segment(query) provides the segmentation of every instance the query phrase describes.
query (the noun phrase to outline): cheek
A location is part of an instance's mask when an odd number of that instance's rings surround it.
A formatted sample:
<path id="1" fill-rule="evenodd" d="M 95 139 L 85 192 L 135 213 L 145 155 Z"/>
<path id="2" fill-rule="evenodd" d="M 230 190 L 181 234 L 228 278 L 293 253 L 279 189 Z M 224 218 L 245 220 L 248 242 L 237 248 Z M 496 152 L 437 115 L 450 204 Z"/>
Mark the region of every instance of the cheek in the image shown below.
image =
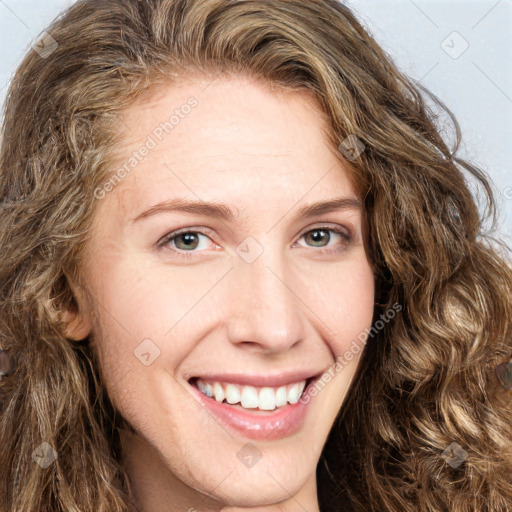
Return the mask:
<path id="1" fill-rule="evenodd" d="M 100 361 L 108 381 L 118 379 L 129 372 L 134 375 L 146 368 L 145 363 L 153 369 L 157 367 L 173 368 L 186 356 L 194 342 L 194 332 L 201 331 L 202 326 L 207 323 L 212 305 L 208 301 L 208 291 L 218 282 L 229 267 L 212 270 L 206 266 L 198 267 L 192 271 L 186 267 L 169 266 L 152 264 L 147 257 L 123 259 L 119 253 L 117 258 L 102 261 L 102 266 L 95 269 L 91 283 L 94 305 L 98 312 L 98 323 L 95 330 Z"/>
<path id="2" fill-rule="evenodd" d="M 186 267 L 166 266 L 157 263 L 153 264 L 150 258 L 141 256 L 123 260 L 118 260 L 95 272 L 94 288 L 104 314 L 99 313 L 108 329 L 124 331 L 124 337 L 133 340 L 151 337 L 162 338 L 190 312 L 215 281 L 215 275 L 199 270 L 192 274 L 186 271 Z"/>
<path id="3" fill-rule="evenodd" d="M 373 271 L 368 264 L 355 261 L 353 263 L 333 270 L 308 284 L 307 290 L 308 304 L 314 304 L 313 312 L 322 320 L 334 357 L 345 352 L 359 335 L 371 326 L 374 312 L 375 300 L 375 288 Z"/>
<path id="4" fill-rule="evenodd" d="M 229 277 L 215 290 L 231 267 L 228 261 L 214 267 L 210 264 L 194 267 L 153 264 L 144 255 L 123 259 L 120 253 L 114 258 L 102 261 L 102 268 L 97 268 L 92 283 L 100 319 L 100 357 L 107 376 L 119 377 L 132 370 L 140 372 L 145 362 L 156 361 L 152 367 L 176 368 L 212 323 L 229 321 L 226 298 L 232 295 L 231 290 L 225 290 L 225 295 L 219 296 L 220 289 L 229 285 Z M 334 357 L 346 352 L 353 340 L 371 325 L 374 303 L 374 279 L 372 271 L 365 258 L 355 257 L 339 265 L 326 264 L 320 273 L 317 268 L 295 268 L 293 290 L 306 306 L 304 313 L 328 342 Z"/>

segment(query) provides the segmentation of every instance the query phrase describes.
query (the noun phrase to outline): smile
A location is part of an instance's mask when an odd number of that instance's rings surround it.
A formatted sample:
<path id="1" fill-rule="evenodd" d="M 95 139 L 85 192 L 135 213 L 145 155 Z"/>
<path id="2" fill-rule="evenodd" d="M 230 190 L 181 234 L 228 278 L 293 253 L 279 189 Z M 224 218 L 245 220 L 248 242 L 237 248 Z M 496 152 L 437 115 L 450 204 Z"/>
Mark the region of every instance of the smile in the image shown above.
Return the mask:
<path id="1" fill-rule="evenodd" d="M 274 410 L 287 404 L 294 404 L 298 402 L 301 397 L 306 386 L 306 380 L 278 387 L 257 387 L 249 385 L 242 386 L 238 384 L 218 382 L 219 381 L 210 382 L 199 379 L 194 382 L 199 390 L 208 397 L 213 397 L 218 402 L 225 402 L 232 405 L 240 404 L 242 408 L 247 409 Z"/>
<path id="2" fill-rule="evenodd" d="M 250 438 L 264 440 L 274 440 L 289 436 L 297 432 L 303 427 L 314 399 L 305 402 L 300 400 L 310 385 L 321 377 L 321 373 L 296 373 L 274 377 L 253 377 L 246 375 L 214 375 L 190 378 L 188 381 L 196 398 L 220 424 L 232 432 Z"/>

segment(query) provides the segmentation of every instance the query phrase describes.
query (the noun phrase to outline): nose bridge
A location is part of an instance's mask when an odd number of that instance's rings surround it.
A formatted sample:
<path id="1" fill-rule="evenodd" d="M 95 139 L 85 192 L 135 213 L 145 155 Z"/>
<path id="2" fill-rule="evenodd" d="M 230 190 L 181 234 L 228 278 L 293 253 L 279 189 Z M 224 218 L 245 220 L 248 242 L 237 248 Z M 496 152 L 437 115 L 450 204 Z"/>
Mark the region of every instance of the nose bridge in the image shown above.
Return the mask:
<path id="1" fill-rule="evenodd" d="M 303 338 L 303 318 L 300 299 L 298 300 L 291 283 L 292 275 L 286 261 L 285 252 L 274 239 L 271 243 L 269 235 L 261 245 L 264 249 L 255 260 L 249 263 L 250 258 L 238 257 L 235 262 L 235 267 L 231 274 L 231 305 L 228 330 L 230 342 L 258 345 L 269 351 L 285 351 Z M 248 250 L 258 251 L 257 245 L 251 245 Z"/>

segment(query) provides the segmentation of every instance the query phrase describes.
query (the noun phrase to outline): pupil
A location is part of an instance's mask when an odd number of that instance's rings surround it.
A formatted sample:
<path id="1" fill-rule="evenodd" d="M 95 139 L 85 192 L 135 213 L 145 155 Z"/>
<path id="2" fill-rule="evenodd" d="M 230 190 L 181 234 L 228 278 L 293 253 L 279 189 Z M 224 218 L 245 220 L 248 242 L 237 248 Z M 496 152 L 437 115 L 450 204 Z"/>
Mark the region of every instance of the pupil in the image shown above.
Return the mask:
<path id="1" fill-rule="evenodd" d="M 188 233 L 184 234 L 183 233 L 180 237 L 185 243 L 185 245 L 188 245 L 192 244 L 193 245 L 192 249 L 193 248 L 195 247 L 194 242 L 194 238 L 197 239 L 197 238 L 194 234 Z"/>
<path id="2" fill-rule="evenodd" d="M 316 243 L 319 242 L 321 242 L 321 239 L 325 237 L 327 233 L 325 230 L 315 230 L 311 232 L 312 234 L 313 241 Z M 314 235 L 319 233 L 321 234 L 319 237 Z"/>

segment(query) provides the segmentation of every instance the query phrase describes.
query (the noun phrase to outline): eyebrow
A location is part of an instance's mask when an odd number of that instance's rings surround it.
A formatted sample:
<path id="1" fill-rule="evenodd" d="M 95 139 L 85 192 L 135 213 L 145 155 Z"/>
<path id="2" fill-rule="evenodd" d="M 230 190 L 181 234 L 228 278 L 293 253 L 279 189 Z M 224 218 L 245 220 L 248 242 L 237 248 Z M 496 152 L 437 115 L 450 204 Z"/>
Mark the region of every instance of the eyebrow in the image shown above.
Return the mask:
<path id="1" fill-rule="evenodd" d="M 227 205 L 222 203 L 191 200 L 180 198 L 164 201 L 152 206 L 130 221 L 132 223 L 151 216 L 162 213 L 188 213 L 207 216 L 219 219 L 228 222 L 234 223 L 239 216 L 238 209 L 236 213 Z M 303 206 L 299 210 L 296 219 L 300 221 L 313 217 L 336 211 L 355 210 L 363 210 L 362 202 L 358 199 L 353 197 L 337 197 L 326 201 L 322 201 Z"/>

